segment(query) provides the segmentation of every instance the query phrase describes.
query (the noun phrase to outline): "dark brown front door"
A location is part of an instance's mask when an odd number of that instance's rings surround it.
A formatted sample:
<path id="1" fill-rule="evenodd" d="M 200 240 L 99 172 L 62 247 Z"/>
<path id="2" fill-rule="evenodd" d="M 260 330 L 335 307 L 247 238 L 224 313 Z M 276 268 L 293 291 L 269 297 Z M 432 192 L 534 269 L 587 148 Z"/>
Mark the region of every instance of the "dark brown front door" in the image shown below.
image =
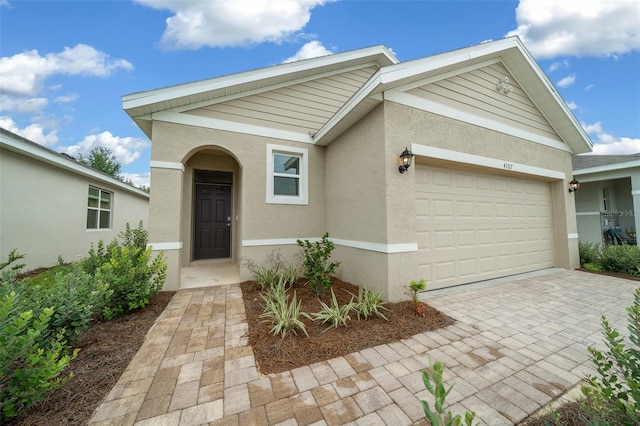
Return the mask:
<path id="1" fill-rule="evenodd" d="M 227 185 L 203 184 L 196 184 L 195 209 L 195 219 L 194 230 L 195 236 L 194 259 L 230 258 L 231 217 L 231 186 Z"/>

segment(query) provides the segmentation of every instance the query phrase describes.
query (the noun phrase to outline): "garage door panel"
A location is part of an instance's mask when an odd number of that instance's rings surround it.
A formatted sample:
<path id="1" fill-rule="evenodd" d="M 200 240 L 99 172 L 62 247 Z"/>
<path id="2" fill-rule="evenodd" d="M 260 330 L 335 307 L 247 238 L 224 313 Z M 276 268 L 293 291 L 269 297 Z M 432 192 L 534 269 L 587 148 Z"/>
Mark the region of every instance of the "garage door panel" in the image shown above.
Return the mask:
<path id="1" fill-rule="evenodd" d="M 427 166 L 418 164 L 416 168 L 416 198 L 418 250 L 418 273 L 429 282 L 429 288 L 438 288 L 534 270 L 553 266 L 553 234 L 550 189 L 547 183 L 481 173 L 472 173 L 451 169 Z"/>

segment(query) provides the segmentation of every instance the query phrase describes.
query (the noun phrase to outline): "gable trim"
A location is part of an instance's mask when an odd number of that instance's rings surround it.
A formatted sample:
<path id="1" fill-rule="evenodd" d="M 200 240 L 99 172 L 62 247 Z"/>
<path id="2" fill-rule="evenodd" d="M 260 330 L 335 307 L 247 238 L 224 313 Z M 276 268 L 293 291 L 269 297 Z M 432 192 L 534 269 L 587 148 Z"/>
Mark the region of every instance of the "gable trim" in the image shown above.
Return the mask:
<path id="1" fill-rule="evenodd" d="M 471 154 L 413 143 L 412 142 L 411 149 L 414 155 L 478 166 L 504 171 L 514 172 L 559 180 L 564 180 L 567 175 L 563 172 L 527 165 L 499 159 L 492 158 Z"/>
<path id="2" fill-rule="evenodd" d="M 308 134 L 301 133 L 235 122 L 180 113 L 165 111 L 152 114 L 152 119 L 172 123 L 206 128 L 265 137 L 286 140 L 303 143 L 313 144 L 313 138 Z"/>
<path id="3" fill-rule="evenodd" d="M 464 122 L 516 137 L 564 151 L 572 153 L 571 148 L 561 142 L 498 122 L 490 119 L 476 116 L 466 112 L 460 111 L 444 105 L 406 93 L 392 90 L 384 93 L 385 99 L 394 102 L 410 107 L 444 116 L 456 120 Z"/>

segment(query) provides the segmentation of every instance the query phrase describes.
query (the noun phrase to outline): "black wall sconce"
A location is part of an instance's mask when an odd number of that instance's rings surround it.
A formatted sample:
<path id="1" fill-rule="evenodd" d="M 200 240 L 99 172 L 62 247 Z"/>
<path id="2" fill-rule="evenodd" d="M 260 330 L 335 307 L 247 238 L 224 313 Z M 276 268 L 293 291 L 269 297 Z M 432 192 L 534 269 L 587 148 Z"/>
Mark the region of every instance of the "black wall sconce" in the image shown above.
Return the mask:
<path id="1" fill-rule="evenodd" d="M 411 165 L 412 157 L 415 155 L 410 151 L 409 151 L 407 147 L 406 147 L 404 151 L 402 153 L 399 158 L 399 171 L 400 173 L 404 173 Z"/>
<path id="2" fill-rule="evenodd" d="M 578 181 L 574 178 L 569 184 L 569 193 L 574 192 L 578 190 L 580 186 L 580 182 Z"/>

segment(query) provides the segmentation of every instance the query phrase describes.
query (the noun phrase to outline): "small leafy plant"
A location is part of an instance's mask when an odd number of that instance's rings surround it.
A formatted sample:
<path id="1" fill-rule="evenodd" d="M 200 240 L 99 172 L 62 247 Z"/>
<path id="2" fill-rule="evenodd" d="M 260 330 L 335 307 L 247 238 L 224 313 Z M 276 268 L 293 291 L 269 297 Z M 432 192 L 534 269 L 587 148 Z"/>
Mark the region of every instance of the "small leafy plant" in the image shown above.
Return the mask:
<path id="1" fill-rule="evenodd" d="M 279 250 L 274 250 L 268 255 L 266 264 L 259 265 L 254 261 L 250 259 L 246 259 L 242 261 L 243 266 L 247 268 L 251 274 L 254 281 L 260 286 L 261 290 L 267 289 L 274 286 L 282 276 L 288 283 L 293 285 L 297 282 L 300 271 L 300 266 L 298 262 L 288 262 L 281 254 Z"/>
<path id="2" fill-rule="evenodd" d="M 289 297 L 286 293 L 286 280 L 281 277 L 279 281 L 272 287 L 261 294 L 264 302 L 264 312 L 259 317 L 266 318 L 272 325 L 271 332 L 276 335 L 280 335 L 283 339 L 290 333 L 297 334 L 297 329 L 300 329 L 304 334 L 308 336 L 305 324 L 300 320 L 300 316 L 308 316 L 303 312 L 301 312 L 301 301 L 296 300 L 298 299 L 295 290 L 291 302 L 289 302 Z"/>
<path id="3" fill-rule="evenodd" d="M 333 243 L 328 238 L 328 233 L 325 233 L 321 241 L 312 243 L 307 240 L 297 240 L 297 245 L 303 249 L 303 273 L 311 287 L 313 295 L 317 297 L 323 297 L 326 291 L 331 285 L 331 276 L 339 266 L 341 262 L 333 262 L 329 263 L 330 256 L 335 247 Z"/>
<path id="4" fill-rule="evenodd" d="M 424 303 L 419 301 L 418 296 L 419 292 L 426 290 L 426 283 L 424 279 L 420 279 L 419 281 L 413 280 L 410 283 L 407 287 L 407 291 L 406 292 L 410 297 L 413 303 L 414 310 L 415 314 L 422 317 L 426 317 L 427 307 Z"/>
<path id="5" fill-rule="evenodd" d="M 317 313 L 313 313 L 312 316 L 313 321 L 321 321 L 322 324 L 329 323 L 329 327 L 325 331 L 331 328 L 336 328 L 341 325 L 347 327 L 347 321 L 351 319 L 349 314 L 355 307 L 352 297 L 349 303 L 342 306 L 338 304 L 334 291 L 331 289 L 332 300 L 330 306 L 321 301 L 321 311 Z"/>
<path id="6" fill-rule="evenodd" d="M 355 301 L 353 309 L 356 313 L 358 320 L 362 318 L 366 319 L 376 315 L 388 321 L 387 317 L 380 311 L 385 310 L 389 310 L 384 305 L 380 291 L 371 291 L 360 287 L 357 296 L 350 292 L 348 293 L 357 298 Z"/>
<path id="7" fill-rule="evenodd" d="M 425 370 L 422 373 L 423 382 L 426 388 L 435 398 L 434 411 L 431 408 L 429 402 L 422 400 L 423 409 L 427 418 L 432 426 L 458 426 L 462 424 L 462 417 L 459 415 L 454 415 L 449 411 L 444 411 L 445 400 L 447 396 L 453 388 L 453 386 L 446 389 L 443 383 L 444 364 L 438 361 L 434 363 L 429 358 L 429 363 L 431 375 Z M 472 423 L 475 418 L 475 412 L 465 412 L 464 424 L 468 426 L 472 426 Z"/>

